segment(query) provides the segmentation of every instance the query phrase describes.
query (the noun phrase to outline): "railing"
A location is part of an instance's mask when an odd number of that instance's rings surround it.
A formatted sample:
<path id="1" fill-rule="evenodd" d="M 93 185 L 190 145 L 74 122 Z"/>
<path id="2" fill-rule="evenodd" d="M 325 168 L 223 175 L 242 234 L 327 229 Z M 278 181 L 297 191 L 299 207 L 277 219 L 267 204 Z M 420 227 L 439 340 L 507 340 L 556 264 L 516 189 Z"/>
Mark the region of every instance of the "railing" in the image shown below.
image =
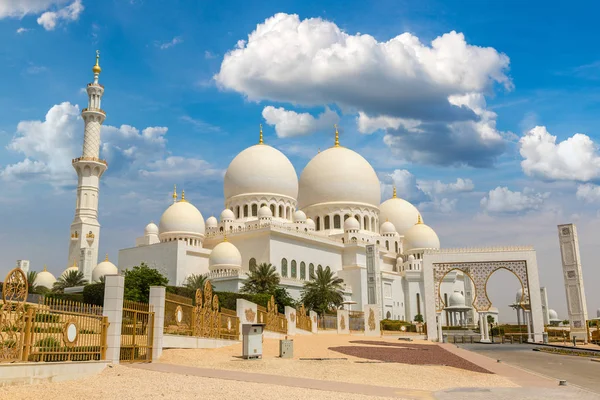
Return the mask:
<path id="1" fill-rule="evenodd" d="M 545 331 L 548 335 L 548 341 L 553 342 L 562 342 L 566 343 L 570 341 L 571 339 L 569 330 L 557 329 L 553 329 L 546 327 Z M 524 336 L 527 337 L 527 333 L 525 331 Z"/>
<path id="2" fill-rule="evenodd" d="M 194 332 L 194 308 L 192 299 L 170 293 L 166 293 L 165 302 L 164 327 L 164 333 L 181 335 L 192 336 Z"/>
<path id="3" fill-rule="evenodd" d="M 600 344 L 600 320 L 596 319 L 597 320 L 591 320 L 587 321 L 588 341 L 592 343 L 599 344 Z"/>
<path id="4" fill-rule="evenodd" d="M 311 332 L 312 330 L 312 322 L 310 318 L 311 317 L 306 314 L 306 311 L 304 305 L 302 304 L 296 313 L 296 327 L 303 330 Z"/>
<path id="5" fill-rule="evenodd" d="M 105 165 L 107 165 L 107 164 L 106 160 L 103 160 L 96 157 L 80 157 L 78 158 L 72 159 L 72 164 L 73 164 L 80 161 L 92 161 L 101 163 Z"/>
<path id="6" fill-rule="evenodd" d="M 318 329 L 321 330 L 337 330 L 337 315 L 333 314 L 324 314 L 318 317 Z"/>
<path id="7" fill-rule="evenodd" d="M 84 108 L 83 110 L 82 108 L 82 113 L 85 112 L 89 111 L 92 112 L 98 112 L 102 114 L 106 115 L 106 112 L 103 110 L 99 108 Z"/>
<path id="8" fill-rule="evenodd" d="M 154 316 L 153 308 L 149 304 L 125 300 L 123 303 L 123 311 L 121 333 L 120 360 L 124 362 L 152 362 L 152 356 Z"/>
<path id="9" fill-rule="evenodd" d="M 10 362 L 21 361 L 30 362 L 42 361 L 47 362 L 101 360 L 106 358 L 106 341 L 108 325 L 107 317 L 102 317 L 102 307 L 77 302 L 48 298 L 43 299 L 38 305 L 26 304 L 28 283 L 23 271 L 17 268 L 9 272 L 3 283 L 2 300 L 0 304 L 0 362 Z"/>
<path id="10" fill-rule="evenodd" d="M 358 311 L 349 311 L 349 330 L 352 331 L 360 331 L 364 332 L 365 328 L 365 325 L 364 312 Z"/>
<path id="11" fill-rule="evenodd" d="M 220 320 L 219 331 L 219 337 L 223 339 L 234 340 L 239 340 L 239 320 L 237 316 L 236 311 L 223 308 L 221 308 L 219 315 Z"/>
<path id="12" fill-rule="evenodd" d="M 272 295 L 267 308 L 261 306 L 257 306 L 257 322 L 265 324 L 265 330 L 286 334 L 287 332 L 287 320 L 284 314 L 280 314 L 278 311 L 277 305 L 275 302 L 274 297 Z"/>

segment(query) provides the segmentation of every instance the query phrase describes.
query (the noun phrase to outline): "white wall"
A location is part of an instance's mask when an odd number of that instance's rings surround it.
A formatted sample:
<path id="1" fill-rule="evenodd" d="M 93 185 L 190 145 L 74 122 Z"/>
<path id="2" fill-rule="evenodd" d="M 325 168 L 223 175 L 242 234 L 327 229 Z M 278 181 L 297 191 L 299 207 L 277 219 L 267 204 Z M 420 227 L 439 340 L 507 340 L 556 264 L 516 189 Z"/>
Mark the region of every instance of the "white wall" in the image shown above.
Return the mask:
<path id="1" fill-rule="evenodd" d="M 167 276 L 170 284 L 174 284 L 176 280 L 177 259 L 179 242 L 173 241 L 147 246 L 143 246 L 119 250 L 118 261 L 117 267 L 121 273 L 126 269 L 130 269 L 134 266 L 138 266 L 143 261 L 151 267 L 156 269 Z"/>

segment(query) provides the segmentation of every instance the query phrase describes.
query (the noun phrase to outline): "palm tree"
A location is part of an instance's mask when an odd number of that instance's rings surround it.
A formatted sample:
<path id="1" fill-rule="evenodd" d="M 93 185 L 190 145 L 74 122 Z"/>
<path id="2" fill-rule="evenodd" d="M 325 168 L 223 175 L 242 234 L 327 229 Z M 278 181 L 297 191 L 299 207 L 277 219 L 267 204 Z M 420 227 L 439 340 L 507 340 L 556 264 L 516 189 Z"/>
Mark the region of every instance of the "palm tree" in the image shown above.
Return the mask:
<path id="1" fill-rule="evenodd" d="M 273 294 L 280 282 L 280 278 L 276 271 L 276 269 L 271 263 L 262 263 L 249 271 L 248 278 L 245 282 L 241 290 L 242 292 L 254 294 L 265 293 Z"/>
<path id="2" fill-rule="evenodd" d="M 61 276 L 54 284 L 53 290 L 58 292 L 62 292 L 65 288 L 72 287 L 82 286 L 88 283 L 84 277 L 83 272 L 76 270 L 72 270 L 62 274 Z"/>
<path id="3" fill-rule="evenodd" d="M 38 289 L 37 285 L 35 283 L 38 273 L 35 271 L 28 271 L 26 276 L 28 285 L 28 293 L 33 294 L 37 293 L 37 289 Z"/>
<path id="4" fill-rule="evenodd" d="M 204 290 L 204 286 L 208 278 L 207 274 L 192 274 L 187 277 L 185 282 L 183 286 L 191 290 L 196 291 L 197 289 Z"/>
<path id="5" fill-rule="evenodd" d="M 329 267 L 323 268 L 322 266 L 318 266 L 314 274 L 311 273 L 310 280 L 304 283 L 304 287 L 302 291 L 302 299 L 303 303 L 308 309 L 312 309 L 321 315 L 331 308 L 337 308 L 343 301 L 343 279 L 339 278 L 331 271 Z"/>

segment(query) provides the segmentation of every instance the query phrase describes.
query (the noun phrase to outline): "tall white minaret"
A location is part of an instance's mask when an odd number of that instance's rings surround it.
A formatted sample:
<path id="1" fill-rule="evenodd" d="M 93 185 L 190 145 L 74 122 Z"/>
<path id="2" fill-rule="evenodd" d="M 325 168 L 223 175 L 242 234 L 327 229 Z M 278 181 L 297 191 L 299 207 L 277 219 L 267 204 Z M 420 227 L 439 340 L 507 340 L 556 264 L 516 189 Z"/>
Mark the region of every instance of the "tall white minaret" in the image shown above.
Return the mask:
<path id="1" fill-rule="evenodd" d="M 78 182 L 75 215 L 71 227 L 71 236 L 67 266 L 71 266 L 76 263 L 88 281 L 91 282 L 92 270 L 97 265 L 98 256 L 100 225 L 98 221 L 98 210 L 99 184 L 100 178 L 107 168 L 107 163 L 99 158 L 100 142 L 100 132 L 101 126 L 107 114 L 101 109 L 101 100 L 105 88 L 97 82 L 101 71 L 99 64 L 99 51 L 96 51 L 96 63 L 92 70 L 94 75 L 94 82 L 87 85 L 88 107 L 83 109 L 81 114 L 85 124 L 83 151 L 82 156 L 72 160 L 72 164 L 78 175 Z"/>

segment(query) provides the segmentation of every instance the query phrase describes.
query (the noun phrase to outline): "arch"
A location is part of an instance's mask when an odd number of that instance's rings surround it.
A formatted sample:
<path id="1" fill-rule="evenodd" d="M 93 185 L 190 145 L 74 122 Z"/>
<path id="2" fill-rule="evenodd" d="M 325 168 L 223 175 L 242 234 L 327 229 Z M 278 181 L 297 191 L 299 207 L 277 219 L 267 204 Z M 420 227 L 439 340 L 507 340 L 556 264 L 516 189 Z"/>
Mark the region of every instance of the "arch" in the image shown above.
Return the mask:
<path id="1" fill-rule="evenodd" d="M 362 225 L 362 219 L 358 214 L 353 217 L 359 222 L 359 224 L 360 228 L 358 229 L 364 229 Z"/>
<path id="2" fill-rule="evenodd" d="M 295 260 L 292 260 L 291 263 L 291 278 L 297 278 L 297 264 Z"/>
<path id="3" fill-rule="evenodd" d="M 284 206 L 280 205 L 279 204 L 277 217 L 282 218 L 284 213 L 283 208 L 283 207 Z"/>
<path id="4" fill-rule="evenodd" d="M 255 202 L 254 204 L 252 204 L 251 208 L 252 212 L 252 216 L 257 216 L 258 206 Z"/>
<path id="5" fill-rule="evenodd" d="M 272 216 L 276 216 L 275 210 L 275 206 L 276 205 L 272 204 L 271 203 L 270 208 Z"/>
<path id="6" fill-rule="evenodd" d="M 301 262 L 300 265 L 300 279 L 302 280 L 306 280 L 306 266 L 305 262 Z"/>
<path id="7" fill-rule="evenodd" d="M 286 215 L 285 218 L 289 220 L 291 217 L 290 208 L 289 206 L 285 208 Z"/>
<path id="8" fill-rule="evenodd" d="M 236 209 L 236 213 L 238 220 L 240 217 L 240 206 L 237 206 Z"/>
<path id="9" fill-rule="evenodd" d="M 397 254 L 399 250 L 398 243 L 399 242 L 395 241 L 395 251 Z"/>
<path id="10" fill-rule="evenodd" d="M 363 218 L 363 229 L 366 230 L 370 230 L 368 226 L 368 218 L 369 217 L 365 216 Z"/>
<path id="11" fill-rule="evenodd" d="M 344 217 L 344 221 L 346 221 L 349 217 L 350 219 L 350 215 L 349 214 L 345 214 Z"/>
<path id="12" fill-rule="evenodd" d="M 335 214 L 337 215 L 334 215 L 334 229 L 341 229 L 341 218 L 339 214 Z"/>
<path id="13" fill-rule="evenodd" d="M 325 215 L 324 222 L 324 229 L 326 230 L 330 229 L 330 217 L 328 214 L 326 217 Z"/>
<path id="14" fill-rule="evenodd" d="M 391 319 L 391 315 L 390 311 L 387 311 L 386 315 L 386 319 Z"/>
<path id="15" fill-rule="evenodd" d="M 321 219 L 318 215 L 318 217 L 316 217 L 316 230 L 319 231 L 321 230 Z"/>
<path id="16" fill-rule="evenodd" d="M 310 280 L 312 280 L 315 272 L 315 268 L 313 263 L 310 263 L 309 266 L 309 275 L 308 275 Z"/>
<path id="17" fill-rule="evenodd" d="M 287 268 L 288 270 L 287 260 L 284 258 L 282 258 L 281 265 L 281 276 L 283 277 L 287 277 L 288 273 Z"/>
<path id="18" fill-rule="evenodd" d="M 387 239 L 385 242 L 386 251 L 387 249 L 389 252 L 389 242 Z"/>
<path id="19" fill-rule="evenodd" d="M 375 218 L 373 217 L 371 217 L 371 226 L 370 224 L 371 229 L 370 230 L 374 232 L 376 232 L 377 231 L 375 223 Z"/>
<path id="20" fill-rule="evenodd" d="M 249 216 L 248 211 L 248 205 L 246 204 L 243 209 L 244 211 L 244 217 L 248 217 Z"/>
<path id="21" fill-rule="evenodd" d="M 264 207 L 268 205 L 265 203 L 261 203 L 260 207 L 262 207 L 260 208 Z"/>
<path id="22" fill-rule="evenodd" d="M 256 259 L 255 258 L 251 258 L 249 261 L 249 271 L 252 271 L 256 269 L 257 265 Z"/>

